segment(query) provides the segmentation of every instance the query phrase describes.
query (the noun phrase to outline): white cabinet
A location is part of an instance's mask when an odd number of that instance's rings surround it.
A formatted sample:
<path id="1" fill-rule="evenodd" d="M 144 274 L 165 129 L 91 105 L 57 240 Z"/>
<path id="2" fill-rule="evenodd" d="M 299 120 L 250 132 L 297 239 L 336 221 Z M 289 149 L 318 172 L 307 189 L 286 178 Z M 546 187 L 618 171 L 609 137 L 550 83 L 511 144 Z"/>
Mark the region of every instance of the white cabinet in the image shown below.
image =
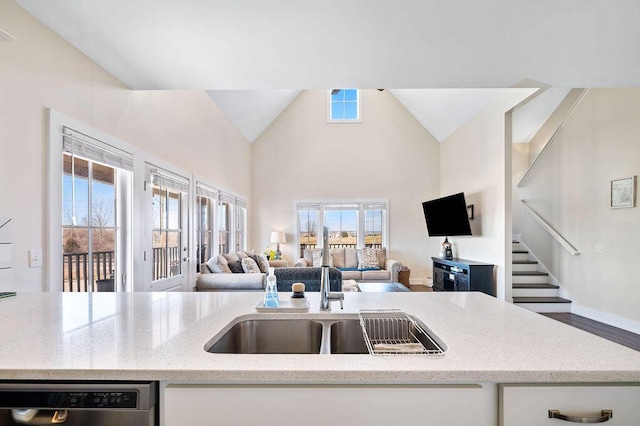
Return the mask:
<path id="1" fill-rule="evenodd" d="M 598 384 L 594 385 L 586 384 L 582 385 L 522 384 L 504 384 L 499 387 L 500 410 L 500 426 L 540 426 L 545 425 L 554 426 L 569 425 L 579 423 L 594 423 L 597 418 L 608 426 L 623 425 L 639 425 L 640 413 L 640 384 Z M 550 418 L 549 410 L 555 410 L 559 416 L 567 419 Z M 610 420 L 603 410 L 610 410 L 612 414 Z M 585 417 L 591 420 L 578 422 Z"/>
<path id="2" fill-rule="evenodd" d="M 163 426 L 206 425 L 234 425 L 251 426 L 255 425 L 304 426 L 350 425 L 382 426 L 415 424 L 426 425 L 495 426 L 497 422 L 497 388 L 496 384 L 443 385 L 256 385 L 166 384 L 162 389 L 162 410 Z"/>

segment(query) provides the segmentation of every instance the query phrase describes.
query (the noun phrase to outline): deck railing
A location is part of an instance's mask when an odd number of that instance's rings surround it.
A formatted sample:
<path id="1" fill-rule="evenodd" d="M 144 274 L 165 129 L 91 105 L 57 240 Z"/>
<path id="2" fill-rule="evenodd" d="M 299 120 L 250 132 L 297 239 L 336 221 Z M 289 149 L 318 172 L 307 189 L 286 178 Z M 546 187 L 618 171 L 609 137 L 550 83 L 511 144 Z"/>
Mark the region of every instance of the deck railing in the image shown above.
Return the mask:
<path id="1" fill-rule="evenodd" d="M 106 252 L 94 252 L 90 262 L 88 253 L 75 253 L 63 254 L 63 291 L 68 292 L 85 292 L 89 290 L 89 270 L 90 264 L 93 269 L 93 278 L 96 282 L 95 287 L 92 282 L 92 291 L 113 291 L 113 283 L 115 267 L 115 258 L 113 250 Z"/>
<path id="2" fill-rule="evenodd" d="M 116 267 L 115 251 L 105 251 L 101 252 L 94 252 L 91 261 L 88 253 L 73 253 L 63 254 L 63 292 L 88 292 L 90 285 L 92 291 L 106 292 L 115 291 L 114 282 L 114 275 Z M 169 247 L 167 248 L 153 248 L 153 276 L 154 280 L 180 274 L 180 254 L 179 247 Z M 89 283 L 89 267 L 93 268 L 93 283 Z"/>
<path id="3" fill-rule="evenodd" d="M 330 249 L 337 248 L 357 248 L 357 244 L 346 244 L 348 243 L 343 244 L 339 243 L 335 244 L 330 243 L 329 246 Z M 313 249 L 317 248 L 317 244 L 313 243 L 309 244 L 300 244 L 300 257 L 302 258 L 305 249 Z M 377 249 L 382 249 L 382 243 L 369 243 L 364 245 L 365 247 Z"/>
<path id="4" fill-rule="evenodd" d="M 181 264 L 179 247 L 175 246 L 176 247 L 167 247 L 153 248 L 153 260 L 154 264 L 153 275 L 153 279 L 156 280 L 180 274 L 180 268 Z M 169 268 L 167 268 L 167 260 L 169 263 Z"/>

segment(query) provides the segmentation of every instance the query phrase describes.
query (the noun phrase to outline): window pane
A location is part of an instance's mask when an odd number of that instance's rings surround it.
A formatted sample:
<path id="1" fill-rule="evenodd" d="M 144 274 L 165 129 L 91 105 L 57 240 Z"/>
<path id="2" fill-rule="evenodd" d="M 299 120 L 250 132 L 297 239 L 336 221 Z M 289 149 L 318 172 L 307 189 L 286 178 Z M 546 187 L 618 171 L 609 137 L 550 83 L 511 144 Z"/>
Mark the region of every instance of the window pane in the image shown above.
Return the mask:
<path id="1" fill-rule="evenodd" d="M 365 247 L 382 248 L 382 235 L 383 229 L 382 225 L 383 215 L 383 210 L 365 210 Z"/>
<path id="2" fill-rule="evenodd" d="M 63 255 L 63 291 L 87 291 L 88 234 L 88 228 L 63 228 L 62 229 Z"/>
<path id="3" fill-rule="evenodd" d="M 197 197 L 196 205 L 198 218 L 197 225 L 198 230 L 202 231 L 210 229 L 209 224 L 210 199 L 206 197 Z"/>
<path id="4" fill-rule="evenodd" d="M 344 118 L 354 120 L 358 119 L 357 110 L 357 104 L 354 102 L 346 102 L 344 106 L 345 110 L 344 111 Z"/>
<path id="5" fill-rule="evenodd" d="M 198 233 L 197 234 L 197 242 L 196 255 L 198 262 L 195 269 L 200 273 L 200 264 L 206 262 L 211 256 L 211 239 L 212 235 L 211 231 L 212 227 L 210 222 L 211 220 L 211 212 L 212 200 L 205 196 L 196 196 L 196 209 L 197 219 L 196 224 Z"/>
<path id="6" fill-rule="evenodd" d="M 167 249 L 169 268 L 169 276 L 175 276 L 181 274 L 181 260 L 180 262 L 181 255 L 180 251 L 181 243 L 181 232 L 177 231 L 171 231 L 167 233 L 168 235 L 168 242 Z"/>
<path id="7" fill-rule="evenodd" d="M 152 211 L 153 229 L 160 229 L 164 228 L 165 205 L 166 201 L 165 193 L 159 188 L 153 186 Z"/>
<path id="8" fill-rule="evenodd" d="M 167 276 L 167 267 L 166 240 L 166 232 L 155 230 L 152 233 L 153 261 L 153 280 L 158 280 Z"/>
<path id="9" fill-rule="evenodd" d="M 325 224 L 329 229 L 329 243 L 330 247 L 356 247 L 357 243 L 357 210 L 327 210 L 325 213 Z"/>
<path id="10" fill-rule="evenodd" d="M 230 205 L 224 202 L 220 202 L 219 206 L 218 204 L 217 224 L 219 243 L 219 253 L 229 253 L 231 249 L 230 246 Z"/>
<path id="11" fill-rule="evenodd" d="M 246 250 L 246 209 L 242 207 L 237 206 L 235 207 L 236 215 L 236 251 L 242 250 Z"/>
<path id="12" fill-rule="evenodd" d="M 110 167 L 94 163 L 92 163 L 93 176 L 92 185 L 92 225 L 100 227 L 107 226 L 111 227 L 115 226 L 116 212 L 116 197 L 115 176 L 116 170 Z"/>
<path id="13" fill-rule="evenodd" d="M 110 229 L 96 229 L 92 230 L 93 279 L 95 283 L 93 290 L 101 292 L 110 292 L 115 291 L 116 258 L 115 254 L 116 240 L 116 230 L 112 228 Z"/>
<path id="14" fill-rule="evenodd" d="M 331 100 L 334 101 L 343 101 L 345 97 L 345 91 L 343 90 L 338 90 L 337 93 L 333 93 L 331 96 Z"/>
<path id="15" fill-rule="evenodd" d="M 340 102 L 332 102 L 331 118 L 335 120 L 343 119 L 344 117 L 344 103 Z"/>
<path id="16" fill-rule="evenodd" d="M 79 226 L 88 224 L 88 203 L 89 197 L 88 178 L 89 162 L 76 157 L 72 162 L 72 157 L 64 154 L 63 159 L 63 226 Z"/>
<path id="17" fill-rule="evenodd" d="M 298 213 L 298 233 L 300 248 L 300 257 L 302 257 L 305 248 L 314 248 L 317 246 L 318 224 L 319 210 L 300 210 Z"/>
<path id="18" fill-rule="evenodd" d="M 199 259 L 197 267 L 199 268 L 200 264 L 206 262 L 211 256 L 210 248 L 211 248 L 210 244 L 211 232 L 209 231 L 198 232 L 198 249 L 197 247 L 198 255 L 198 259 Z"/>
<path id="19" fill-rule="evenodd" d="M 168 229 L 172 229 L 174 230 L 181 229 L 180 222 L 180 193 L 168 191 L 168 211 L 167 215 Z"/>
<path id="20" fill-rule="evenodd" d="M 344 89 L 340 92 L 344 92 L 344 99 L 347 101 L 356 101 L 357 99 L 357 89 Z"/>

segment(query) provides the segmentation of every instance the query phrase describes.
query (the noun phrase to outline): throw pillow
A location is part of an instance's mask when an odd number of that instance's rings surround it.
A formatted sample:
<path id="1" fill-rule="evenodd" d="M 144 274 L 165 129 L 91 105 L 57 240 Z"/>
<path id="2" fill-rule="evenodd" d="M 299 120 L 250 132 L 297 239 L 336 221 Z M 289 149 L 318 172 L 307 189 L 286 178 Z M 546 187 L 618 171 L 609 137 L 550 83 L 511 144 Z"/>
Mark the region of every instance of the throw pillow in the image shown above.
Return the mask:
<path id="1" fill-rule="evenodd" d="M 333 262 L 333 266 L 337 268 L 341 268 L 345 267 L 345 249 L 343 248 L 334 248 L 336 249 L 331 249 L 331 255 Z"/>
<path id="2" fill-rule="evenodd" d="M 242 251 L 238 251 L 237 254 L 237 255 L 240 261 L 241 260 L 245 258 L 249 256 L 248 255 L 246 252 Z"/>
<path id="3" fill-rule="evenodd" d="M 260 269 L 255 261 L 250 257 L 242 258 L 241 265 L 245 273 L 261 273 Z"/>
<path id="4" fill-rule="evenodd" d="M 347 268 L 357 268 L 358 264 L 357 256 L 357 252 L 356 249 L 352 248 L 345 248 L 345 254 L 344 267 Z"/>
<path id="5" fill-rule="evenodd" d="M 260 253 L 256 255 L 257 257 L 257 263 L 262 273 L 267 273 L 268 271 L 269 266 L 269 262 L 265 254 L 261 253 Z"/>
<path id="6" fill-rule="evenodd" d="M 218 263 L 217 258 L 218 257 L 213 257 L 215 258 L 210 258 L 206 263 L 206 265 L 212 273 L 223 273 L 223 271 Z"/>
<path id="7" fill-rule="evenodd" d="M 358 269 L 375 268 L 379 268 L 378 257 L 375 249 L 369 248 L 364 248 L 360 249 L 357 249 Z"/>
<path id="8" fill-rule="evenodd" d="M 307 262 L 307 266 L 313 266 L 313 253 L 317 252 L 321 252 L 320 251 L 319 249 L 304 249 L 303 253 L 303 257 L 306 261 Z"/>
<path id="9" fill-rule="evenodd" d="M 380 249 L 376 249 L 376 251 L 378 259 L 378 263 L 380 268 L 384 268 L 385 267 L 387 255 L 386 254 L 386 248 L 382 248 Z"/>
<path id="10" fill-rule="evenodd" d="M 232 273 L 231 269 L 229 268 L 227 259 L 221 254 L 217 256 L 217 263 L 221 269 L 223 273 Z"/>
<path id="11" fill-rule="evenodd" d="M 319 251 L 313 251 L 313 257 L 312 266 L 315 267 L 321 267 L 322 265 L 322 252 L 321 250 Z M 329 259 L 330 266 L 333 266 L 333 256 L 331 255 L 330 254 Z"/>
<path id="12" fill-rule="evenodd" d="M 242 262 L 239 260 L 237 261 L 228 263 L 228 267 L 230 268 L 231 272 L 236 273 L 244 273 L 244 270 L 242 266 Z"/>
<path id="13" fill-rule="evenodd" d="M 241 261 L 237 253 L 225 253 L 221 255 L 230 263 L 233 262 Z"/>

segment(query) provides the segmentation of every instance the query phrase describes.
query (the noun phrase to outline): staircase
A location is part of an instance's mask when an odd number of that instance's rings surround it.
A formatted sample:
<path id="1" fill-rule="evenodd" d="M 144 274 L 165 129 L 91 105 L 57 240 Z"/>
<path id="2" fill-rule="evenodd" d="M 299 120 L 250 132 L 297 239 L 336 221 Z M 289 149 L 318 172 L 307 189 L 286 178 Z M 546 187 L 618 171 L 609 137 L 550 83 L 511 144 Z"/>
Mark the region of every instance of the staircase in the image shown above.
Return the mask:
<path id="1" fill-rule="evenodd" d="M 538 262 L 534 260 L 526 248 L 520 242 L 513 242 L 512 247 L 513 252 L 512 277 L 512 291 L 513 303 L 526 309 L 541 313 L 556 312 L 571 312 L 571 302 L 570 300 L 559 297 L 559 286 L 549 283 L 549 274 L 541 271 Z"/>

